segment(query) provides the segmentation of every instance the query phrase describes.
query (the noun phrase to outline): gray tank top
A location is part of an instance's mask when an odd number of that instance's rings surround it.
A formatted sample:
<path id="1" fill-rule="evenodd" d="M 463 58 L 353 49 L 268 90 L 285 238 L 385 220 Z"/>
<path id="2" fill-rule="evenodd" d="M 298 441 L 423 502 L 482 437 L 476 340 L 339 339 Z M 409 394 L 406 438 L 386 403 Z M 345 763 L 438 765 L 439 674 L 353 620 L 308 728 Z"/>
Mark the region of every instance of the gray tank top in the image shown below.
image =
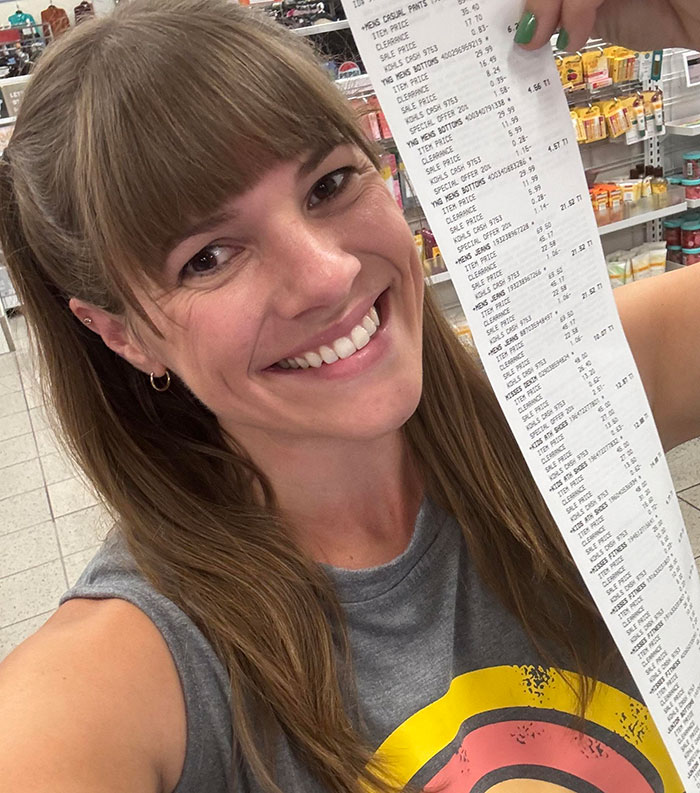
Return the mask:
<path id="1" fill-rule="evenodd" d="M 486 591 L 469 560 L 459 527 L 453 519 L 427 501 L 422 505 L 410 545 L 399 557 L 380 567 L 356 571 L 329 568 L 346 615 L 363 721 L 368 740 L 401 781 L 421 787 L 438 785 L 446 793 L 480 792 L 501 784 L 518 786 L 518 780 L 540 781 L 546 787 L 590 792 L 682 793 L 682 785 L 630 675 L 602 682 L 581 732 L 572 725 L 575 703 L 569 687 L 554 670 L 544 667 L 517 621 Z M 227 672 L 200 631 L 175 604 L 156 592 L 139 573 L 114 529 L 75 585 L 61 598 L 122 598 L 140 608 L 161 631 L 176 664 L 184 694 L 187 722 L 185 766 L 174 793 L 258 793 L 259 787 L 242 771 L 231 772 L 233 731 L 229 709 Z M 284 742 L 278 750 L 278 785 L 287 793 L 322 791 Z"/>

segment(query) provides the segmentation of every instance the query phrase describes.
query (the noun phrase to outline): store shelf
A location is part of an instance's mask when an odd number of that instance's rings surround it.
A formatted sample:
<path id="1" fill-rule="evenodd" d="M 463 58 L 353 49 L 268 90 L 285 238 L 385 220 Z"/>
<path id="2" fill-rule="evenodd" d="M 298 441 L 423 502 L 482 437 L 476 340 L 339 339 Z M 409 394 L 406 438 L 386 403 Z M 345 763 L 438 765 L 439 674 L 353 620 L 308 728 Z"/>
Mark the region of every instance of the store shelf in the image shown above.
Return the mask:
<path id="1" fill-rule="evenodd" d="M 668 134 L 678 136 L 696 136 L 700 135 L 700 116 L 695 116 L 666 122 L 666 130 Z"/>
<path id="2" fill-rule="evenodd" d="M 335 81 L 336 84 L 346 95 L 351 96 L 359 94 L 364 94 L 373 91 L 371 80 L 367 74 L 362 74 L 355 77 L 342 78 Z"/>
<path id="3" fill-rule="evenodd" d="M 348 20 L 340 20 L 335 22 L 326 22 L 300 28 L 294 28 L 293 31 L 296 35 L 303 36 L 307 36 L 321 34 L 350 28 Z"/>
<path id="4" fill-rule="evenodd" d="M 700 200 L 696 199 L 697 200 L 688 200 L 687 203 L 687 207 L 691 209 L 693 209 L 700 208 Z"/>
<path id="5" fill-rule="evenodd" d="M 623 93 L 627 93 L 641 90 L 642 86 L 642 82 L 638 80 L 631 80 L 618 83 L 611 83 L 610 85 L 597 88 L 591 88 L 587 86 L 574 90 L 569 90 L 564 85 L 564 90 L 567 100 L 570 105 L 581 104 L 598 100 L 611 99 Z"/>
<path id="6" fill-rule="evenodd" d="M 601 236 L 656 220 L 685 211 L 689 206 L 684 197 L 684 192 L 680 190 L 671 190 L 665 197 L 656 196 L 642 200 L 633 205 L 623 205 L 622 209 L 613 213 L 596 213 L 599 232 Z"/>
<path id="7" fill-rule="evenodd" d="M 451 281 L 451 277 L 449 272 L 443 272 L 425 278 L 429 285 L 433 285 L 449 281 Z"/>
<path id="8" fill-rule="evenodd" d="M 14 116 L 10 117 L 0 117 L 0 127 L 14 124 L 16 122 L 16 118 L 17 117 Z"/>

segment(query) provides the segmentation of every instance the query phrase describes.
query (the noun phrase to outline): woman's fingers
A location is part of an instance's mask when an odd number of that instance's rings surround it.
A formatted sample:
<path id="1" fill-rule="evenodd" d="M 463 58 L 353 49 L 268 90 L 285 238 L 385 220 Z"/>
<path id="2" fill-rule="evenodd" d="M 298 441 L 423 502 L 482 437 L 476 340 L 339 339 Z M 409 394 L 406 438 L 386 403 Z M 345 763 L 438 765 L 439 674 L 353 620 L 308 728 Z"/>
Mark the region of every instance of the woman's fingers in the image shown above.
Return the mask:
<path id="1" fill-rule="evenodd" d="M 604 0 L 528 0 L 527 6 L 518 26 L 515 41 L 526 49 L 533 50 L 545 45 L 556 32 L 558 36 L 557 47 L 563 50 L 575 51 L 583 47 L 593 31 L 597 13 Z"/>
<path id="2" fill-rule="evenodd" d="M 515 38 L 515 42 L 529 50 L 538 49 L 549 41 L 553 34 L 558 30 L 562 4 L 562 0 L 528 0 L 526 8 L 519 23 Z"/>
<path id="3" fill-rule="evenodd" d="M 595 26 L 598 10 L 603 4 L 604 0 L 564 0 L 561 7 L 560 24 L 566 35 L 560 35 L 559 48 L 567 51 L 574 52 L 583 48 L 587 41 L 591 37 Z M 567 43 L 561 40 L 568 37 Z"/>

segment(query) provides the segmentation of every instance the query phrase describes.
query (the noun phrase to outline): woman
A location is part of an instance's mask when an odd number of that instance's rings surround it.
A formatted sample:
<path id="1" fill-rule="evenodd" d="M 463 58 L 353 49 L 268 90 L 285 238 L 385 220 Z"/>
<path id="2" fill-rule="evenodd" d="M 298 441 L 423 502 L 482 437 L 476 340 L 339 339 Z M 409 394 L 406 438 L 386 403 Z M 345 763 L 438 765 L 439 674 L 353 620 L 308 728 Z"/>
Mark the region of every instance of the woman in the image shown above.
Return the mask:
<path id="1" fill-rule="evenodd" d="M 70 447 L 114 513 L 117 527 L 54 616 L 0 666 L 0 776 L 7 791 L 198 791 L 419 789 L 441 783 L 445 790 L 471 790 L 474 783 L 562 786 L 572 779 L 618 790 L 640 775 L 678 791 L 679 781 L 534 484 L 488 386 L 423 291 L 422 275 L 410 232 L 375 168 L 375 156 L 341 97 L 297 39 L 223 0 L 138 0 L 109 18 L 84 25 L 52 46 L 37 68 L 0 173 L 2 243 L 38 342 L 47 381 Z M 659 376 L 667 364 L 645 335 L 651 309 L 670 332 L 691 273 L 669 279 L 666 306 L 646 284 L 625 300 L 625 316 L 652 401 L 669 446 L 700 432 L 697 410 L 681 401 L 692 378 L 672 392 Z M 687 370 L 699 371 L 695 350 L 683 352 Z M 538 27 L 538 37 L 559 22 L 557 13 Z"/>

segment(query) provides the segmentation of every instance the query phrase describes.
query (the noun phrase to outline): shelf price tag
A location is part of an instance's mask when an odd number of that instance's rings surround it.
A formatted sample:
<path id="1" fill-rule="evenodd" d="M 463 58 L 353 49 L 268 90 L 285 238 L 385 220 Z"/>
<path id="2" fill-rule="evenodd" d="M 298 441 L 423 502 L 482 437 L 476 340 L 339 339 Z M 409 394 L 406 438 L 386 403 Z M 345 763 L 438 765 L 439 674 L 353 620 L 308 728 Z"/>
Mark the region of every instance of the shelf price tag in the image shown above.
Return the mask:
<path id="1" fill-rule="evenodd" d="M 514 0 L 354 0 L 347 12 L 358 47 L 452 278 L 489 377 L 537 483 L 651 713 L 687 793 L 700 791 L 700 581 L 650 410 L 617 314 L 567 105 L 550 52 L 527 53 L 513 45 L 513 30 L 523 6 Z M 665 792 L 684 789 L 672 767 L 659 771 Z"/>

